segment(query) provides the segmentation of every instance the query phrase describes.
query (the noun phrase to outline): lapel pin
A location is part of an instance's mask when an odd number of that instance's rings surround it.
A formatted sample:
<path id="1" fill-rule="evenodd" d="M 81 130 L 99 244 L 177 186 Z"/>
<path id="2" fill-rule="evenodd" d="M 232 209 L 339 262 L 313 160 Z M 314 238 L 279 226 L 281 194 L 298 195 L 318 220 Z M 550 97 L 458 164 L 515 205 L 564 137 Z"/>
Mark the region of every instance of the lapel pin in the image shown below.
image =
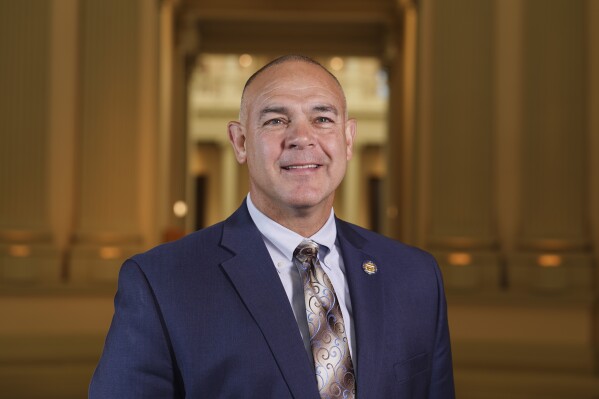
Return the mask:
<path id="1" fill-rule="evenodd" d="M 362 267 L 365 273 L 371 275 L 376 273 L 378 269 L 375 263 L 369 260 L 363 263 Z"/>

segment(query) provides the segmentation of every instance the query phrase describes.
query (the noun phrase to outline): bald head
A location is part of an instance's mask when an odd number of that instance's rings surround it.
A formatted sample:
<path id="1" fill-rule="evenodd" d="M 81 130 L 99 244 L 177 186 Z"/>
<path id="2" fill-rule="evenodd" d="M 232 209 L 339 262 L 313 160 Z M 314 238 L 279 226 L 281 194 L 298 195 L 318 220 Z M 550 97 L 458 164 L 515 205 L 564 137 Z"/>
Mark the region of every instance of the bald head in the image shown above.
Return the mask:
<path id="1" fill-rule="evenodd" d="M 279 66 L 286 63 L 290 63 L 299 62 L 314 65 L 318 67 L 328 75 L 337 86 L 343 98 L 344 110 L 347 118 L 347 109 L 345 95 L 341 85 L 336 77 L 320 63 L 309 57 L 301 55 L 296 55 L 292 54 L 279 57 L 269 62 L 253 74 L 250 77 L 246 82 L 243 89 L 241 100 L 239 117 L 240 122 L 244 123 L 247 117 L 248 95 L 250 87 L 255 80 L 266 72 L 272 68 Z"/>

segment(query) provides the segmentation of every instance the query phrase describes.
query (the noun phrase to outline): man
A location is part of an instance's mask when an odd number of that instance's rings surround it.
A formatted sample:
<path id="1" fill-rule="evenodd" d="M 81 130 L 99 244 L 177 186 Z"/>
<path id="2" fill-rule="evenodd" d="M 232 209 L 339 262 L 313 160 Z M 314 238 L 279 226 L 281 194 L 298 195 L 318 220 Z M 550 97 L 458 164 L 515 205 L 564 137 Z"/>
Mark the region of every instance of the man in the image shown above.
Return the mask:
<path id="1" fill-rule="evenodd" d="M 344 94 L 337 80 L 318 63 L 303 56 L 285 56 L 268 64 L 249 79 L 242 95 L 239 122 L 229 122 L 228 132 L 237 160 L 248 165 L 251 191 L 241 207 L 225 221 L 127 260 L 121 269 L 114 316 L 103 354 L 90 386 L 90 398 L 354 398 L 449 399 L 454 397 L 451 357 L 443 287 L 439 271 L 431 255 L 334 218 L 332 208 L 334 195 L 351 157 L 356 128 L 355 120 L 348 119 Z"/>

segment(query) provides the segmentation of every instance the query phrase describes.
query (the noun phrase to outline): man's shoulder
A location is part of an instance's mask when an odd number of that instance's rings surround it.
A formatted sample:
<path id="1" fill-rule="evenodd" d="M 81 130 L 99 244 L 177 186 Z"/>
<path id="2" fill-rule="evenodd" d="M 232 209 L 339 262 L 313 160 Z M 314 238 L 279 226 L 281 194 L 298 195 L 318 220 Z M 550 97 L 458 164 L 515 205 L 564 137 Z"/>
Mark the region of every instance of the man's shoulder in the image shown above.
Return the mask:
<path id="1" fill-rule="evenodd" d="M 243 203 L 237 210 L 226 219 L 211 226 L 193 232 L 177 240 L 161 244 L 147 251 L 133 256 L 130 261 L 136 263 L 144 270 L 149 272 L 155 271 L 159 274 L 166 270 L 189 269 L 209 271 L 212 265 L 218 265 L 235 254 L 231 250 L 231 243 L 235 244 L 243 240 L 247 241 L 252 239 L 248 233 L 255 227 L 250 218 L 246 207 Z"/>
<path id="2" fill-rule="evenodd" d="M 218 253 L 224 222 L 221 222 L 203 229 L 198 230 L 176 240 L 160 244 L 144 252 L 134 255 L 131 259 L 142 267 L 151 267 L 152 265 L 179 264 L 187 262 L 196 259 L 201 259 L 206 257 L 210 258 Z"/>
<path id="3" fill-rule="evenodd" d="M 433 256 L 428 252 L 422 249 L 402 242 L 365 228 L 339 219 L 337 219 L 341 234 L 356 234 L 364 240 L 363 243 L 364 247 L 367 251 L 371 251 L 375 253 L 384 254 L 389 257 L 394 256 L 400 256 L 404 257 L 409 256 L 410 258 L 423 260 L 429 262 L 434 260 Z"/>

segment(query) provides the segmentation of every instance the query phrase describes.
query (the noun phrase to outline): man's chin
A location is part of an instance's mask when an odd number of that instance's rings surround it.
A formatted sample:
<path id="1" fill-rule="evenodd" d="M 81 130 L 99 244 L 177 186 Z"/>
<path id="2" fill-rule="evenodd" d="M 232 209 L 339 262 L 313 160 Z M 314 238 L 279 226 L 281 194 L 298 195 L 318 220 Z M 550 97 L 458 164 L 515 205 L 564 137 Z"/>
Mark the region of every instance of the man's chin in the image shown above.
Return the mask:
<path id="1" fill-rule="evenodd" d="M 306 195 L 304 196 L 296 196 L 289 198 L 286 202 L 290 208 L 296 209 L 297 211 L 308 212 L 316 209 L 322 207 L 330 208 L 332 206 L 333 200 L 332 196 L 327 197 L 319 196 L 312 196 Z"/>

